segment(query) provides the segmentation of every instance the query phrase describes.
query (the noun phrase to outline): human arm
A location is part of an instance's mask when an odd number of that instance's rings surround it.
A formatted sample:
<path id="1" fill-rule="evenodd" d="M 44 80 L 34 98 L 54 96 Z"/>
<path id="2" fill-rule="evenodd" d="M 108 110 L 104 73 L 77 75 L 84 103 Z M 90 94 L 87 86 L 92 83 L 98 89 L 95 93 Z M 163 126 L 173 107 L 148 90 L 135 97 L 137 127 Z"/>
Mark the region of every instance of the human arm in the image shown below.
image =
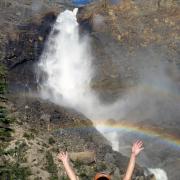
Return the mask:
<path id="1" fill-rule="evenodd" d="M 66 152 L 62 152 L 58 154 L 57 158 L 62 161 L 63 164 L 67 174 L 70 179 L 71 180 L 77 180 L 77 178 L 75 174 L 75 173 L 70 165 L 69 160 L 68 153 Z"/>
<path id="2" fill-rule="evenodd" d="M 137 141 L 133 144 L 132 149 L 130 160 L 128 166 L 125 176 L 123 179 L 124 180 L 131 180 L 132 175 L 134 170 L 136 158 L 139 153 L 144 149 L 143 144 L 143 142 L 138 140 L 139 141 Z"/>

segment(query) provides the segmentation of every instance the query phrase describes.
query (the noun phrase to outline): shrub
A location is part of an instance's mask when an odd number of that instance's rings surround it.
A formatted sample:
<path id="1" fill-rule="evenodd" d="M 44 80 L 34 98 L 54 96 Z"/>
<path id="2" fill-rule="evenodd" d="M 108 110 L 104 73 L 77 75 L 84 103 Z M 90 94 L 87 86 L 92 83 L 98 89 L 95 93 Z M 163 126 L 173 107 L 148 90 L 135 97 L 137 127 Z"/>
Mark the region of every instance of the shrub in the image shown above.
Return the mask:
<path id="1" fill-rule="evenodd" d="M 58 180 L 57 172 L 57 168 L 55 163 L 54 162 L 52 154 L 48 151 L 47 150 L 46 157 L 46 169 L 51 175 L 50 180 Z"/>
<path id="2" fill-rule="evenodd" d="M 21 167 L 19 163 L 14 163 L 16 164 L 9 164 L 4 167 L 0 167 L 0 179 L 3 180 L 9 179 L 12 180 L 10 179 L 15 180 L 15 179 L 22 180 L 27 180 L 27 178 L 30 174 L 31 176 L 31 172 L 29 168 L 27 167 Z"/>
<path id="3" fill-rule="evenodd" d="M 52 145 L 56 142 L 53 137 L 50 137 L 49 140 L 48 140 L 50 145 Z"/>
<path id="4" fill-rule="evenodd" d="M 34 134 L 33 133 L 29 133 L 25 132 L 23 135 L 23 137 L 24 137 L 29 140 L 34 139 Z"/>

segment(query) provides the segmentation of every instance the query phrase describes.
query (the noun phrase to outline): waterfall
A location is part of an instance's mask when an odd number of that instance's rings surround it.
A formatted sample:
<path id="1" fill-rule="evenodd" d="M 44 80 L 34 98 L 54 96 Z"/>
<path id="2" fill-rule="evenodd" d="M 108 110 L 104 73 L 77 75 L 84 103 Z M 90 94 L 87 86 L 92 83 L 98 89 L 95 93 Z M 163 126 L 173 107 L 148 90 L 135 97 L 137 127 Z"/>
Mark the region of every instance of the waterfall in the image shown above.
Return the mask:
<path id="1" fill-rule="evenodd" d="M 46 45 L 44 52 L 41 57 L 39 65 L 40 70 L 43 71 L 47 79 L 41 83 L 41 96 L 46 99 L 49 99 L 55 103 L 71 107 L 79 110 L 80 111 L 84 111 L 84 109 L 92 98 L 93 94 L 90 90 L 90 82 L 93 74 L 92 67 L 92 59 L 90 50 L 89 41 L 88 37 L 79 37 L 79 29 L 76 17 L 77 9 L 73 11 L 66 10 L 58 16 L 55 24 L 52 30 Z"/>

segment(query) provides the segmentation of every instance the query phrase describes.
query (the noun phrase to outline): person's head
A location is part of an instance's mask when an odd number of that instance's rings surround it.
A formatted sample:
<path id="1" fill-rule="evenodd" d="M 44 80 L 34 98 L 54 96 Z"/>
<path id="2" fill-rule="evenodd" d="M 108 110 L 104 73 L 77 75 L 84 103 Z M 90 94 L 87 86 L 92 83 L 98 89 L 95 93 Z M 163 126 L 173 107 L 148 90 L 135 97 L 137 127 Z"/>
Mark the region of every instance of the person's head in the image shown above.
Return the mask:
<path id="1" fill-rule="evenodd" d="M 95 180 L 110 180 L 111 178 L 109 177 L 111 176 L 105 173 L 97 173 L 94 179 Z"/>
<path id="2" fill-rule="evenodd" d="M 96 180 L 110 180 L 106 177 L 101 177 Z"/>

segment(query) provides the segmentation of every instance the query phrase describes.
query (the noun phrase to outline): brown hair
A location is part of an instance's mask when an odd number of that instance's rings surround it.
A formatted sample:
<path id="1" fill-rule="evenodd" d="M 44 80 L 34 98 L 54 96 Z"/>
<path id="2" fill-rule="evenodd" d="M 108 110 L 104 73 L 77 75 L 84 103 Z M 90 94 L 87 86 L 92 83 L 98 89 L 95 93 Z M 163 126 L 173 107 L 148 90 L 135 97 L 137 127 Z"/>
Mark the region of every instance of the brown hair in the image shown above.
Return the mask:
<path id="1" fill-rule="evenodd" d="M 111 180 L 111 176 L 109 174 L 103 173 L 97 173 L 94 179 L 95 180 Z"/>

